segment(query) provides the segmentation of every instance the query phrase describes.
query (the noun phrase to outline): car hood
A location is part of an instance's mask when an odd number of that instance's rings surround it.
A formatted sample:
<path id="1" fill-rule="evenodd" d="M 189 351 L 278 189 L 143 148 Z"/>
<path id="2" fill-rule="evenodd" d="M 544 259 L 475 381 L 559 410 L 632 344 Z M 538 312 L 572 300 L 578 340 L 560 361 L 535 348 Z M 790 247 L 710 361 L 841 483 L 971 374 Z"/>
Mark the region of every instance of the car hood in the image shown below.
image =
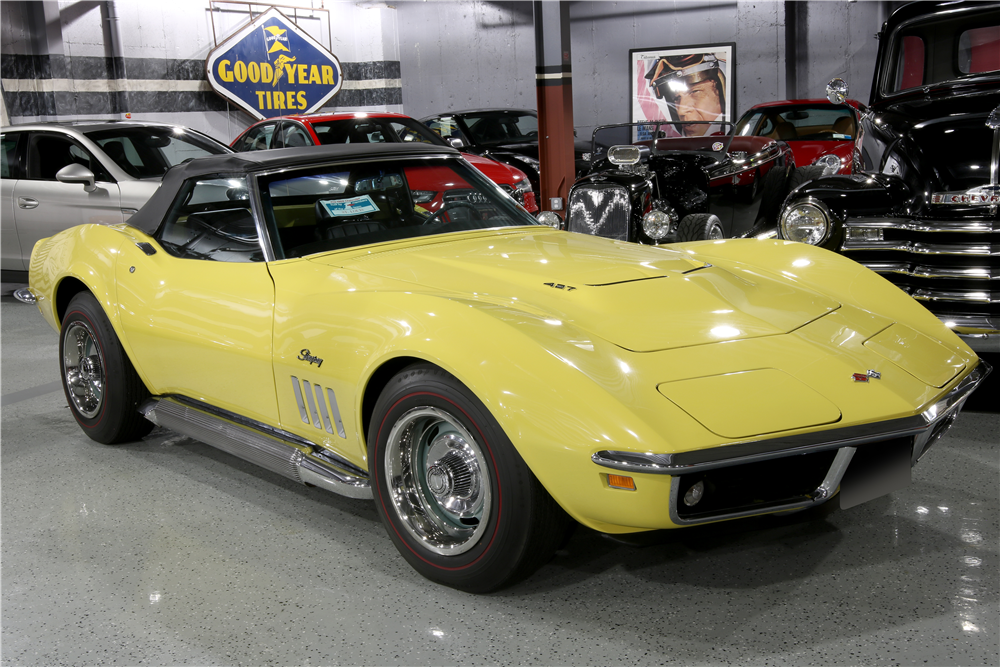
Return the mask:
<path id="1" fill-rule="evenodd" d="M 469 153 L 463 153 L 463 157 L 478 170 L 495 183 L 502 185 L 508 185 L 513 186 L 525 178 L 520 171 L 515 176 L 515 170 L 504 164 L 488 158 Z"/>
<path id="2" fill-rule="evenodd" d="M 850 164 L 854 145 L 853 141 L 835 140 L 795 140 L 787 142 L 793 153 L 796 167 L 802 167 L 812 165 L 819 157 L 830 154 L 835 155 Z"/>
<path id="3" fill-rule="evenodd" d="M 328 255 L 311 260 L 334 265 L 459 296 L 527 311 L 549 318 L 554 325 L 569 324 L 631 351 L 644 352 L 787 333 L 840 307 L 837 301 L 778 276 L 745 268 L 728 269 L 708 264 L 688 252 L 616 242 L 592 236 L 560 232 L 507 232 L 484 238 L 481 234 L 383 251 L 348 259 Z"/>

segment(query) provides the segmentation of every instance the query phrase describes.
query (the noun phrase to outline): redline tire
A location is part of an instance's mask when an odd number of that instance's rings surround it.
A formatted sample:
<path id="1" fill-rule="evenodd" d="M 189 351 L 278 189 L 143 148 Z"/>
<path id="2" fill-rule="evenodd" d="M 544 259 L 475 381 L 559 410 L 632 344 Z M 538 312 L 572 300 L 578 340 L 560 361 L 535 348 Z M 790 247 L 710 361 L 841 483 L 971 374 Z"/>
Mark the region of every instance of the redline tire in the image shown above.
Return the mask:
<path id="1" fill-rule="evenodd" d="M 88 292 L 80 292 L 70 302 L 62 322 L 59 347 L 60 373 L 66 399 L 75 419 L 89 438 L 104 444 L 115 444 L 137 440 L 150 432 L 154 425 L 143 417 L 137 409 L 150 395 L 124 351 L 114 330 L 96 299 Z"/>
<path id="2" fill-rule="evenodd" d="M 390 381 L 375 405 L 368 441 L 371 479 L 377 510 L 397 550 L 421 575 L 439 583 L 472 593 L 488 593 L 526 578 L 551 557 L 571 520 L 539 483 L 484 405 L 456 378 L 434 365 L 422 363 L 405 368 Z"/>

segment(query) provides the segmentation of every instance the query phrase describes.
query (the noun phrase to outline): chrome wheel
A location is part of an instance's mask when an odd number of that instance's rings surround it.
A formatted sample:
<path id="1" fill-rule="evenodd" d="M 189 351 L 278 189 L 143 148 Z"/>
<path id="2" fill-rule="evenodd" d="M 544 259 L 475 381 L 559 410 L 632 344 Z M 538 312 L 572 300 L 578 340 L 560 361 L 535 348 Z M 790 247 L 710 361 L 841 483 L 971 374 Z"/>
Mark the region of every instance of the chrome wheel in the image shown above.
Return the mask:
<path id="1" fill-rule="evenodd" d="M 97 415 L 103 404 L 106 378 L 104 358 L 93 331 L 84 321 L 72 321 L 64 332 L 64 340 L 62 364 L 65 383 L 68 389 L 68 394 L 78 412 L 88 419 Z"/>
<path id="2" fill-rule="evenodd" d="M 426 406 L 409 410 L 398 419 L 391 430 L 384 452 L 385 477 L 393 509 L 408 533 L 430 551 L 443 555 L 455 555 L 463 553 L 474 547 L 485 531 L 491 507 L 491 496 L 489 472 L 480 446 L 455 417 L 442 409 Z"/>
<path id="3" fill-rule="evenodd" d="M 722 228 L 718 224 L 712 225 L 709 231 L 708 238 L 710 240 L 720 240 L 725 238 Z"/>

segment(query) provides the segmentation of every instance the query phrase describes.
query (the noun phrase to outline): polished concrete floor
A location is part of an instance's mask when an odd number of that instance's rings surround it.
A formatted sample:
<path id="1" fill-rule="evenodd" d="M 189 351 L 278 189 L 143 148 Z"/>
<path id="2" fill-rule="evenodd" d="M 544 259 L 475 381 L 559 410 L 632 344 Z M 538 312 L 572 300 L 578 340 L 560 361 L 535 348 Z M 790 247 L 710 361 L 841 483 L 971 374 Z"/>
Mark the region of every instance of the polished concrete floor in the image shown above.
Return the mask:
<path id="1" fill-rule="evenodd" d="M 33 308 L 2 297 L 2 665 L 469 665 L 496 664 L 999 665 L 1000 372 L 918 467 L 908 488 L 847 511 L 828 510 L 647 535 L 642 544 L 625 544 L 581 528 L 549 564 L 519 586 L 487 597 L 460 593 L 423 580 L 398 556 L 380 524 L 372 502 L 351 500 L 293 483 L 186 438 L 158 429 L 140 443 L 111 447 L 91 442 L 76 426 L 58 386 L 56 337 Z"/>

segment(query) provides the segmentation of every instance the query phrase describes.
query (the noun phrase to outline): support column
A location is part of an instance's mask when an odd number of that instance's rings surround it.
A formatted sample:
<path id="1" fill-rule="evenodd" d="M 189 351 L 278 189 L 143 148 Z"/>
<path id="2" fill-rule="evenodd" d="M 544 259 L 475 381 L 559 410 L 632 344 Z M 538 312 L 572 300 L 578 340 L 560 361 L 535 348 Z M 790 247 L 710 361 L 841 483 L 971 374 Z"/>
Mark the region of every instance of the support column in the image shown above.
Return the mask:
<path id="1" fill-rule="evenodd" d="M 807 3 L 794 0 L 786 0 L 784 4 L 785 22 L 785 57 L 786 99 L 796 99 L 807 96 L 808 85 L 799 86 L 800 80 L 805 84 L 809 71 L 807 40 L 808 36 L 808 8 Z"/>
<path id="2" fill-rule="evenodd" d="M 575 172 L 570 45 L 569 2 L 554 2 L 534 1 L 533 6 L 536 53 L 536 78 L 537 106 L 539 122 L 540 206 L 541 210 L 555 210 L 564 216 L 568 191 L 575 178 Z"/>

